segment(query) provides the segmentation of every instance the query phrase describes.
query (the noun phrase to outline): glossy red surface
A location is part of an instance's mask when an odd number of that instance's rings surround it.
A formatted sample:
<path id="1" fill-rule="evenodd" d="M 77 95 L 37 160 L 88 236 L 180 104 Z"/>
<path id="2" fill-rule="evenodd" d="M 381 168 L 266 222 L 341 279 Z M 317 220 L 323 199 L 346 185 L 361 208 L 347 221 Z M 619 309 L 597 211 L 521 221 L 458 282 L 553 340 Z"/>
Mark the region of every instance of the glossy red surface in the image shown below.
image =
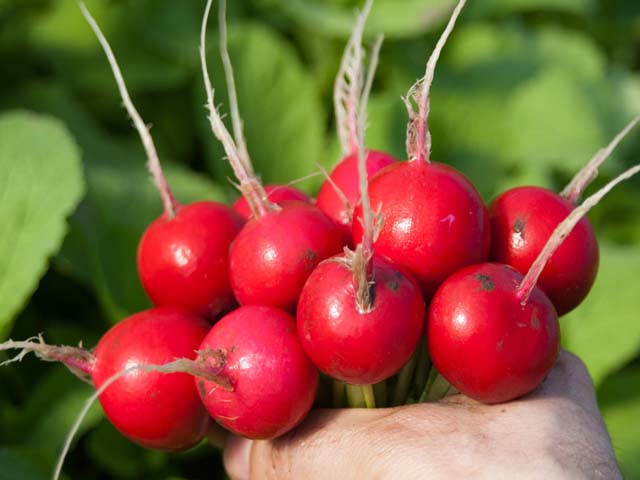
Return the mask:
<path id="1" fill-rule="evenodd" d="M 423 332 L 425 305 L 419 286 L 410 276 L 382 258 L 374 257 L 374 288 L 372 310 L 361 314 L 356 307 L 356 289 L 352 270 L 343 264 L 329 260 L 321 263 L 310 276 L 302 292 L 297 311 L 298 332 L 304 349 L 311 359 L 323 372 L 332 377 L 351 384 L 372 384 L 382 381 L 396 373 L 409 359 L 416 347 Z"/>
<path id="2" fill-rule="evenodd" d="M 125 436 L 134 442 L 146 448 L 174 451 L 189 448 L 201 440 L 209 425 L 210 420 L 200 400 L 191 375 L 180 373 L 166 374 L 134 370 L 117 380 L 100 395 L 99 400 L 109 421 Z M 95 350 L 95 360 L 92 376 L 96 390 L 113 375 L 132 366 L 147 364 L 164 364 L 179 358 L 194 358 L 196 350 L 207 333 L 210 326 L 203 319 L 182 310 L 170 306 L 151 309 L 132 315 L 114 326 L 101 338 Z"/>
<path id="3" fill-rule="evenodd" d="M 291 186 L 285 185 L 271 184 L 273 185 L 266 185 L 263 187 L 267 195 L 268 200 L 277 204 L 279 204 L 284 201 L 293 200 L 301 201 L 312 204 L 313 200 L 303 192 Z M 233 210 L 237 212 L 240 216 L 247 221 L 252 214 L 248 202 L 242 195 L 232 205 Z"/>
<path id="4" fill-rule="evenodd" d="M 545 377 L 554 364 L 559 351 L 560 339 L 558 319 L 553 305 L 543 292 L 536 287 L 523 307 L 514 292 L 524 276 L 508 265 L 485 263 L 464 268 L 447 279 L 437 291 L 430 304 L 427 327 L 428 348 L 433 364 L 441 375 L 461 392 L 470 397 L 485 403 L 500 403 L 519 397 L 533 390 Z"/>
<path id="5" fill-rule="evenodd" d="M 293 311 L 305 281 L 318 263 L 342 250 L 342 237 L 337 227 L 327 216 L 314 206 L 301 202 L 283 202 L 281 211 L 268 213 L 262 217 L 249 220 L 232 244 L 230 255 L 230 278 L 233 291 L 240 304 L 256 304 L 269 305 Z"/>
<path id="6" fill-rule="evenodd" d="M 412 161 L 393 164 L 382 170 L 369 181 L 369 190 L 372 210 L 381 212 L 383 225 L 375 244 L 376 253 L 389 258 L 409 271 L 419 283 L 426 298 L 430 298 L 441 283 L 452 273 L 464 266 L 485 261 L 488 257 L 490 236 L 487 210 L 475 188 L 460 172 L 443 164 Z M 359 204 L 354 213 L 353 238 L 355 245 L 361 241 L 363 232 L 361 222 L 362 208 Z"/>
<path id="7" fill-rule="evenodd" d="M 139 275 L 143 286 L 155 306 L 176 306 L 210 318 L 230 309 L 235 304 L 228 276 L 228 254 L 231 243 L 241 229 L 243 222 L 239 215 L 225 205 L 216 202 L 202 201 L 179 207 L 175 217 L 169 220 L 164 214 L 153 222 L 144 233 L 139 244 L 137 260 Z"/>
<path id="8" fill-rule="evenodd" d="M 352 154 L 347 156 L 336 165 L 330 174 L 331 181 L 325 180 L 317 195 L 316 204 L 324 213 L 341 226 L 345 238 L 351 240 L 351 225 L 353 210 L 360 198 L 360 191 L 358 165 L 358 154 Z M 395 162 L 395 158 L 383 152 L 371 150 L 367 152 L 367 174 L 369 178 L 385 167 Z M 334 183 L 342 192 L 350 204 L 349 210 L 340 196 L 336 191 Z"/>
<path id="9" fill-rule="evenodd" d="M 551 191 L 538 187 L 519 187 L 507 191 L 494 200 L 490 208 L 490 219 L 492 231 L 492 242 L 491 259 L 512 266 L 525 275 L 544 247 L 556 227 L 567 217 L 574 207 L 570 202 Z M 587 219 L 582 218 L 552 256 L 542 272 L 537 283 L 552 301 L 560 316 L 572 310 L 584 300 L 594 283 L 599 263 L 599 249 L 593 228 Z"/>
<path id="10" fill-rule="evenodd" d="M 223 373 L 229 380 L 233 389 L 229 391 L 210 381 L 195 379 L 203 402 L 212 417 L 227 429 L 239 435 L 255 439 L 268 439 L 284 434 L 300 423 L 309 411 L 314 401 L 319 379 L 318 371 L 304 353 L 296 333 L 295 319 L 284 311 L 271 307 L 253 305 L 241 307 L 228 314 L 215 324 L 201 345 L 199 349 L 224 349 L 227 353 L 227 360 Z"/>

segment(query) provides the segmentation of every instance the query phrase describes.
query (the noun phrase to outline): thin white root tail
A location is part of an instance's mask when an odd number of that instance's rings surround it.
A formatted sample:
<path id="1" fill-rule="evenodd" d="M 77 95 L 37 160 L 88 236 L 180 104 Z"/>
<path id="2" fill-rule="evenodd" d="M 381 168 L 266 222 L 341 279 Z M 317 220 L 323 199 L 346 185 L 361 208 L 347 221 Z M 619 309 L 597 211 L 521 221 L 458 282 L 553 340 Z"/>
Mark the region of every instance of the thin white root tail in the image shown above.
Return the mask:
<path id="1" fill-rule="evenodd" d="M 594 206 L 611 190 L 617 185 L 623 181 L 631 177 L 640 171 L 640 164 L 627 170 L 613 179 L 600 189 L 586 199 L 578 206 L 556 227 L 545 246 L 532 265 L 520 284 L 517 290 L 518 297 L 523 305 L 527 302 L 530 295 L 533 290 L 542 271 L 550 258 L 579 221 L 583 218 L 590 209 Z"/>
<path id="2" fill-rule="evenodd" d="M 213 0 L 208 0 L 203 17 L 200 38 L 200 60 L 207 97 L 207 102 L 206 106 L 209 112 L 208 117 L 213 134 L 221 142 L 235 176 L 240 184 L 240 190 L 247 200 L 254 215 L 260 216 L 269 211 L 279 210 L 278 206 L 266 200 L 267 196 L 253 169 L 245 144 L 239 112 L 231 62 L 227 51 L 226 24 L 225 14 L 226 10 L 226 0 L 220 0 L 220 29 L 222 57 L 229 91 L 231 115 L 236 139 L 233 138 L 224 124 L 223 120 L 214 103 L 215 92 L 209 76 L 206 58 L 206 29 Z"/>
<path id="3" fill-rule="evenodd" d="M 336 118 L 336 125 L 341 146 L 343 156 L 357 152 L 358 132 L 357 119 L 360 97 L 364 82 L 363 70 L 365 53 L 362 45 L 365 23 L 370 12 L 373 0 L 367 0 L 362 10 L 357 15 L 352 33 L 345 48 L 334 86 L 333 99 Z"/>
<path id="4" fill-rule="evenodd" d="M 640 115 L 638 115 L 627 124 L 613 139 L 607 146 L 599 150 L 591 159 L 574 177 L 561 193 L 561 195 L 574 204 L 577 203 L 580 197 L 589 184 L 597 177 L 599 168 L 612 153 L 618 145 L 626 136 L 640 121 Z"/>
<path id="5" fill-rule="evenodd" d="M 0 363 L 0 367 L 8 365 L 12 363 L 22 361 L 25 356 L 32 353 L 42 360 L 50 362 L 58 362 L 64 365 L 76 376 L 84 382 L 91 384 L 90 373 L 95 358 L 91 352 L 82 348 L 82 346 L 76 347 L 50 345 L 46 344 L 41 334 L 22 341 L 15 341 L 10 339 L 0 344 L 0 351 L 13 350 L 20 350 L 18 354 L 11 358 Z"/>
<path id="6" fill-rule="evenodd" d="M 423 159 L 427 161 L 430 159 L 431 147 L 431 137 L 428 126 L 428 118 L 430 105 L 429 98 L 430 89 L 433 81 L 436 64 L 445 45 L 467 0 L 460 0 L 453 11 L 448 23 L 437 43 L 426 65 L 425 75 L 411 86 L 404 100 L 409 118 L 407 129 L 406 147 L 409 160 Z M 413 103 L 418 106 L 418 112 L 415 111 Z"/>
<path id="7" fill-rule="evenodd" d="M 163 202 L 164 210 L 169 218 L 174 218 L 178 204 L 163 173 L 157 152 L 152 138 L 149 131 L 149 127 L 145 124 L 133 103 L 128 92 L 125 82 L 115 56 L 108 42 L 94 19 L 83 2 L 78 2 L 83 15 L 95 34 L 104 51 L 114 76 L 125 108 L 131 118 L 138 133 L 142 141 L 147 157 L 147 166 L 152 176 L 154 183 L 160 194 Z"/>
<path id="8" fill-rule="evenodd" d="M 103 392 L 119 379 L 133 371 L 156 372 L 169 374 L 174 373 L 188 373 L 215 382 L 224 389 L 231 390 L 232 388 L 227 378 L 222 376 L 221 372 L 226 360 L 226 352 L 219 350 L 198 351 L 198 359 L 192 360 L 183 358 L 161 365 L 134 365 L 118 372 L 106 380 L 87 400 L 68 433 L 59 456 L 52 476 L 52 480 L 58 480 L 61 474 L 64 463 L 74 438 L 91 407 Z"/>

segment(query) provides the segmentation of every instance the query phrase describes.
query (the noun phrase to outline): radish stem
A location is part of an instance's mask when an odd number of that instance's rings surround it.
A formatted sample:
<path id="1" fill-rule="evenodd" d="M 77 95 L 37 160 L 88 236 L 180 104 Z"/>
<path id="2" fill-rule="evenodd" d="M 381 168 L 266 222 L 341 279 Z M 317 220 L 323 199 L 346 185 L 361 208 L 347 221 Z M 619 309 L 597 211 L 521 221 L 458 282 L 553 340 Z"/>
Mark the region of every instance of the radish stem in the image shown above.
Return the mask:
<path id="1" fill-rule="evenodd" d="M 397 406 L 405 404 L 408 393 L 414 376 L 417 359 L 420 350 L 417 348 L 406 364 L 405 364 L 397 375 L 397 381 L 394 392 L 394 396 L 392 401 L 392 405 Z"/>
<path id="2" fill-rule="evenodd" d="M 361 385 L 360 388 L 362 392 L 364 398 L 365 408 L 376 408 L 376 401 L 374 391 L 372 385 Z"/>
<path id="3" fill-rule="evenodd" d="M 516 291 L 516 295 L 522 305 L 525 305 L 535 286 L 539 277 L 550 258 L 579 221 L 583 218 L 588 211 L 594 206 L 612 189 L 618 184 L 634 175 L 640 171 L 640 164 L 630 168 L 616 177 L 596 192 L 584 200 L 581 205 L 577 206 L 554 230 L 549 239 L 521 282 Z"/>
<path id="4" fill-rule="evenodd" d="M 212 131 L 216 137 L 222 144 L 234 174 L 240 183 L 240 190 L 245 197 L 254 215 L 263 216 L 269 211 L 277 211 L 281 208 L 268 201 L 267 196 L 260 182 L 253 171 L 249 157 L 244 146 L 244 137 L 239 148 L 224 124 L 221 117 L 214 104 L 214 97 L 215 91 L 212 86 L 208 71 L 206 59 L 206 31 L 212 0 L 208 0 L 203 17 L 200 39 L 200 56 L 202 72 L 207 96 L 207 107 L 209 111 L 208 117 Z M 239 121 L 237 101 L 235 94 L 235 86 L 228 86 L 229 91 L 234 90 L 234 95 L 230 94 L 230 101 L 236 102 L 230 106 L 232 117 L 237 116 L 238 121 L 234 121 L 234 127 Z M 221 48 L 226 48 L 226 27 L 219 33 L 225 36 L 221 41 Z M 225 77 L 233 76 L 232 72 L 225 66 Z M 237 134 L 241 136 L 243 131 L 239 125 Z M 221 14 L 225 12 L 225 6 L 220 7 Z M 226 22 L 222 18 L 220 22 Z"/>
<path id="5" fill-rule="evenodd" d="M 359 100 L 363 84 L 363 71 L 364 52 L 362 44 L 365 23 L 372 5 L 372 0 L 367 0 L 361 12 L 357 14 L 356 21 L 344 52 L 334 86 L 333 97 L 337 128 L 343 156 L 356 153 L 358 148 L 358 131 L 357 118 L 359 106 Z"/>
<path id="6" fill-rule="evenodd" d="M 165 213 L 169 219 L 173 218 L 179 205 L 174 197 L 162 170 L 156 149 L 149 131 L 149 127 L 145 124 L 133 103 L 128 92 L 125 82 L 114 54 L 108 42 L 94 19 L 83 2 L 79 2 L 79 6 L 83 15 L 95 34 L 104 51 L 114 76 L 125 108 L 133 121 L 135 127 L 142 141 L 147 157 L 147 166 L 152 176 L 154 183 L 160 194 L 163 204 Z"/>
<path id="7" fill-rule="evenodd" d="M 360 313 L 367 313 L 373 308 L 372 287 L 374 280 L 372 259 L 373 255 L 374 231 L 373 217 L 368 190 L 367 155 L 365 148 L 365 134 L 367 118 L 366 110 L 372 84 L 372 80 L 378 61 L 380 48 L 383 40 L 382 36 L 378 36 L 371 53 L 371 59 L 368 77 L 361 96 L 357 121 L 358 125 L 358 140 L 357 144 L 358 150 L 358 169 L 363 215 L 363 227 L 364 233 L 362 241 L 357 247 L 353 260 L 353 270 L 356 286 L 356 305 Z"/>
<path id="8" fill-rule="evenodd" d="M 128 374 L 135 371 L 167 373 L 188 373 L 193 374 L 211 381 L 218 382 L 221 378 L 221 373 L 225 363 L 220 363 L 220 352 L 207 351 L 199 352 L 198 360 L 183 359 L 179 359 L 165 364 L 159 365 L 150 364 L 146 365 L 134 365 L 118 372 L 109 378 L 88 398 L 66 437 L 65 442 L 59 456 L 52 476 L 53 480 L 57 480 L 60 476 L 65 459 L 69 451 L 72 442 L 81 424 L 95 400 L 110 386 L 119 379 Z M 217 363 L 213 366 L 208 366 L 208 359 L 212 359 Z M 221 388 L 226 388 L 222 383 Z"/>
<path id="9" fill-rule="evenodd" d="M 430 106 L 429 97 L 431 85 L 433 81 L 436 64 L 460 13 L 467 0 L 459 0 L 447 24 L 427 62 L 424 76 L 411 86 L 404 101 L 409 115 L 409 122 L 407 128 L 407 152 L 409 161 L 418 160 L 430 161 L 431 145 L 431 137 L 428 126 L 428 118 Z M 418 112 L 415 111 L 412 101 L 418 106 Z"/>
<path id="10" fill-rule="evenodd" d="M 574 177 L 560 194 L 572 203 L 576 204 L 584 191 L 587 187 L 597 176 L 599 168 L 615 149 L 618 145 L 625 137 L 640 121 L 640 115 L 638 115 L 627 124 L 614 138 L 606 147 L 599 150 L 591 159 Z"/>

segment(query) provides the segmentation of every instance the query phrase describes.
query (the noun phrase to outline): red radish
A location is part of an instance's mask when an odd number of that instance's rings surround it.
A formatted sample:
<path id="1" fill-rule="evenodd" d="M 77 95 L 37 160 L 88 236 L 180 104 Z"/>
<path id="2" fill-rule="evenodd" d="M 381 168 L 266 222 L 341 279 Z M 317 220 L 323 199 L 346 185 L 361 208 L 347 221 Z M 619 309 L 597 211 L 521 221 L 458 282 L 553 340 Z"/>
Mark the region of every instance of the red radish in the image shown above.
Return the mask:
<path id="1" fill-rule="evenodd" d="M 300 201 L 312 204 L 313 200 L 303 192 L 291 186 L 285 185 L 271 184 L 273 185 L 265 185 L 264 188 L 268 200 L 274 203 L 279 204 L 285 201 L 289 201 L 293 200 Z M 248 203 L 244 196 L 240 196 L 234 203 L 232 206 L 233 210 L 240 215 L 243 219 L 247 220 L 251 217 L 252 213 Z"/>
<path id="2" fill-rule="evenodd" d="M 511 400 L 531 391 L 542 381 L 554 364 L 559 350 L 559 325 L 553 305 L 540 289 L 535 288 L 524 306 L 515 293 L 524 276 L 507 265 L 487 263 L 465 267 L 449 277 L 436 292 L 430 304 L 427 335 L 429 352 L 435 368 L 456 388 L 467 396 L 486 403 L 497 403 Z"/>
<path id="3" fill-rule="evenodd" d="M 392 376 L 408 361 L 416 347 L 423 329 L 425 306 L 419 287 L 413 278 L 388 261 L 374 255 L 372 262 L 371 306 L 365 308 L 359 307 L 357 299 L 358 281 L 354 276 L 353 261 L 342 255 L 323 261 L 314 271 L 303 288 L 297 311 L 298 333 L 305 351 L 322 372 L 334 378 L 350 384 L 365 385 L 377 383 Z"/>
<path id="4" fill-rule="evenodd" d="M 178 306 L 210 318 L 229 310 L 235 303 L 228 276 L 228 253 L 231 243 L 242 227 L 242 219 L 226 206 L 218 203 L 204 201 L 178 207 L 175 217 L 169 219 L 166 214 L 155 220 L 146 230 L 140 242 L 138 250 L 138 269 L 141 280 L 149 296 L 155 305 Z"/>
<path id="5" fill-rule="evenodd" d="M 337 126 L 343 158 L 333 169 L 317 194 L 316 205 L 342 228 L 344 236 L 350 241 L 353 209 L 360 197 L 360 185 L 358 177 L 358 138 L 357 119 L 359 99 L 365 84 L 371 85 L 378 62 L 370 62 L 369 72 L 365 81 L 363 71 L 365 54 L 362 44 L 365 23 L 373 2 L 369 0 L 356 20 L 353 31 L 344 52 L 334 86 L 334 106 Z M 395 158 L 384 152 L 369 150 L 366 161 L 368 179 L 383 168 L 395 162 Z"/>
<path id="6" fill-rule="evenodd" d="M 628 170 L 611 181 L 571 211 L 567 217 L 556 227 L 525 276 L 509 265 L 488 263 L 466 267 L 448 278 L 437 291 L 430 305 L 427 331 L 428 347 L 434 366 L 456 389 L 470 397 L 488 403 L 504 402 L 525 394 L 535 388 L 553 366 L 559 347 L 559 326 L 554 305 L 536 284 L 547 263 L 587 212 L 591 208 L 618 183 L 640 171 L 640 164 Z"/>
<path id="7" fill-rule="evenodd" d="M 306 356 L 297 337 L 294 318 L 285 312 L 272 307 L 254 305 L 241 307 L 227 315 L 214 325 L 200 346 L 200 350 L 222 350 L 226 352 L 226 358 L 221 375 L 227 379 L 231 388 L 221 388 L 218 382 L 198 378 L 194 379 L 202 400 L 211 416 L 223 426 L 236 434 L 255 439 L 267 439 L 279 436 L 294 428 L 306 416 L 313 404 L 319 380 L 318 371 Z"/>
<path id="8" fill-rule="evenodd" d="M 165 450 L 183 450 L 199 442 L 208 428 L 208 416 L 200 401 L 191 375 L 184 373 L 163 374 L 165 373 L 132 371 L 118 380 L 100 395 L 99 399 L 108 419 L 122 434 L 143 447 Z M 160 307 L 141 312 L 131 316 L 112 327 L 101 339 L 95 349 L 95 360 L 91 374 L 96 389 L 116 373 L 138 364 L 164 364 L 179 358 L 195 359 L 197 349 L 210 328 L 203 319 L 179 309 L 168 307 Z"/>
<path id="9" fill-rule="evenodd" d="M 445 278 L 463 266 L 484 261 L 489 253 L 489 226 L 487 210 L 474 186 L 458 171 L 445 165 L 430 162 L 431 139 L 427 126 L 427 119 L 429 108 L 429 89 L 432 82 L 436 62 L 445 43 L 465 2 L 461 0 L 456 7 L 427 64 L 425 76 L 410 88 L 406 102 L 410 118 L 407 133 L 407 146 L 409 161 L 390 165 L 379 172 L 369 181 L 369 193 L 374 211 L 379 211 L 383 223 L 375 244 L 376 253 L 391 259 L 412 273 L 420 285 L 425 296 L 430 297 Z M 363 238 L 362 217 L 362 206 L 357 206 L 354 213 L 353 240 L 357 244 Z M 413 110 L 411 99 L 418 105 L 418 113 Z"/>
<path id="10" fill-rule="evenodd" d="M 492 243 L 491 259 L 511 266 L 523 274 L 529 269 L 549 238 L 555 228 L 574 208 L 573 204 L 552 191 L 537 187 L 518 187 L 505 192 L 495 199 L 490 208 Z M 599 257 L 598 244 L 592 227 L 587 218 L 582 218 L 570 234 L 547 263 L 538 281 L 538 285 L 548 296 L 556 308 L 560 316 L 574 309 L 587 295 L 595 280 Z"/>
<path id="11" fill-rule="evenodd" d="M 210 328 L 204 319 L 184 310 L 172 307 L 156 307 L 133 315 L 119 322 L 104 335 L 91 352 L 81 348 L 48 345 L 39 337 L 22 342 L 8 341 L 0 345 L 0 350 L 21 349 L 21 353 L 6 363 L 18 360 L 31 351 L 43 360 L 61 362 L 80 378 L 93 384 L 106 415 L 115 428 L 132 441 L 147 448 L 170 451 L 184 450 L 199 442 L 208 428 L 210 420 L 200 400 L 191 375 L 187 373 L 203 375 L 207 378 L 218 379 L 220 368 L 215 366 L 213 360 L 207 360 L 206 366 L 195 363 L 196 351 Z M 65 453 L 70 443 L 68 438 Z"/>
<path id="12" fill-rule="evenodd" d="M 138 270 L 142 285 L 154 304 L 160 306 L 174 306 L 186 308 L 195 313 L 211 318 L 231 308 L 234 302 L 227 274 L 229 245 L 242 226 L 242 219 L 227 206 L 214 202 L 198 202 L 184 207 L 176 201 L 164 176 L 154 144 L 148 129 L 132 102 L 115 57 L 106 39 L 84 5 L 81 6 L 83 14 L 99 40 L 111 67 L 125 107 L 139 134 L 148 157 L 148 167 L 164 203 L 164 214 L 152 223 L 143 234 L 138 250 Z"/>
<path id="13" fill-rule="evenodd" d="M 360 107 L 356 123 L 358 156 L 357 161 L 363 208 L 365 236 L 354 252 L 346 249 L 345 254 L 325 260 L 314 270 L 304 286 L 297 309 L 298 332 L 304 349 L 312 360 L 325 374 L 349 384 L 370 386 L 363 390 L 367 406 L 376 406 L 370 385 L 382 381 L 396 373 L 408 361 L 416 347 L 423 330 L 425 305 L 419 286 L 408 274 L 385 259 L 375 256 L 373 251 L 374 221 L 368 197 L 366 159 L 364 136 L 366 121 L 366 108 L 370 85 L 358 94 Z M 368 2 L 358 18 L 357 25 L 364 21 L 372 2 Z M 381 42 L 381 38 L 373 48 L 371 63 L 376 63 Z M 359 41 L 353 48 L 362 49 Z"/>
<path id="14" fill-rule="evenodd" d="M 302 202 L 283 202 L 281 211 L 275 211 L 256 219 L 251 219 L 238 236 L 232 246 L 230 256 L 231 285 L 238 301 L 242 304 L 266 304 L 289 310 L 294 309 L 305 281 L 320 261 L 340 251 L 342 243 L 337 227 L 323 213 L 313 206 Z"/>
<path id="15" fill-rule="evenodd" d="M 315 206 L 299 202 L 285 202 L 282 207 L 269 201 L 265 192 L 253 170 L 246 147 L 239 115 L 232 69 L 227 50 L 225 12 L 226 5 L 223 0 L 220 4 L 220 46 L 229 91 L 231 115 L 235 139 L 230 135 L 214 105 L 213 92 L 206 65 L 205 43 L 206 25 L 211 4 L 208 2 L 202 26 L 200 51 L 203 75 L 210 113 L 209 118 L 213 133 L 223 145 L 235 174 L 240 184 L 240 188 L 253 213 L 253 217 L 240 232 L 231 247 L 229 273 L 234 294 L 241 304 L 259 303 L 289 309 L 294 308 L 304 283 L 315 266 L 322 260 L 340 251 L 342 247 L 342 240 L 338 227 Z"/>
<path id="16" fill-rule="evenodd" d="M 539 187 L 519 187 L 508 190 L 495 199 L 490 208 L 491 236 L 492 240 L 491 259 L 512 266 L 523 274 L 527 272 L 542 249 L 556 226 L 569 215 L 586 186 L 592 181 L 599 167 L 622 139 L 640 120 L 638 115 L 613 140 L 607 147 L 599 151 L 575 177 L 560 195 Z M 539 278 L 538 285 L 552 301 L 559 315 L 564 315 L 578 306 L 586 297 L 594 282 L 597 273 L 599 257 L 597 241 L 592 227 L 587 218 L 582 218 L 567 238 L 549 260 Z"/>
<path id="17" fill-rule="evenodd" d="M 358 153 L 352 153 L 343 158 L 334 168 L 329 175 L 329 179 L 324 182 L 319 191 L 316 200 L 316 205 L 328 216 L 341 227 L 345 238 L 350 240 L 352 224 L 353 210 L 360 196 L 360 190 L 357 173 Z M 383 152 L 371 150 L 366 153 L 368 179 L 385 167 L 395 162 L 393 157 Z"/>

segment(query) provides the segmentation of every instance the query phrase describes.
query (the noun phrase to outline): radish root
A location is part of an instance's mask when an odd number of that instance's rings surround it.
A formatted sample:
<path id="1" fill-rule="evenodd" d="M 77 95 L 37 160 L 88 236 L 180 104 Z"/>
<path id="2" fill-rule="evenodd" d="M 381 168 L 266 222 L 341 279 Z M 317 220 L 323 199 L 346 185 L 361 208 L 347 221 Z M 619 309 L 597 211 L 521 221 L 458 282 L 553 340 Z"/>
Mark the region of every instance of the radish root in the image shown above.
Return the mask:
<path id="1" fill-rule="evenodd" d="M 588 211 L 594 206 L 612 189 L 621 182 L 631 177 L 640 171 L 640 164 L 630 168 L 616 177 L 596 192 L 587 198 L 578 206 L 556 227 L 545 246 L 536 259 L 523 279 L 518 287 L 516 294 L 522 305 L 526 304 L 533 290 L 542 271 L 550 258 L 579 221 L 583 218 Z"/>
<path id="2" fill-rule="evenodd" d="M 576 204 L 584 191 L 593 180 L 597 177 L 599 168 L 612 153 L 618 145 L 625 137 L 640 121 L 640 115 L 638 115 L 627 124 L 614 138 L 606 147 L 599 150 L 591 159 L 574 177 L 561 193 L 561 195 L 572 203 Z"/>
<path id="3" fill-rule="evenodd" d="M 367 0 L 361 12 L 357 13 L 356 21 L 351 35 L 345 48 L 334 86 L 334 97 L 333 97 L 337 128 L 343 156 L 358 152 L 358 132 L 357 117 L 360 97 L 364 82 L 363 69 L 365 52 L 362 45 L 365 23 L 370 12 L 373 0 Z"/>
<path id="4" fill-rule="evenodd" d="M 431 136 L 428 126 L 428 118 L 430 106 L 429 97 L 430 88 L 433 81 L 436 64 L 460 13 L 467 0 L 459 0 L 452 14 L 446 27 L 427 62 L 424 76 L 411 86 L 407 94 L 403 99 L 408 112 L 409 120 L 407 127 L 406 147 L 409 161 L 420 159 L 430 162 L 431 146 Z M 418 106 L 418 112 L 414 109 L 414 104 Z"/>
<path id="5" fill-rule="evenodd" d="M 221 142 L 233 171 L 240 184 L 240 191 L 247 200 L 252 212 L 256 216 L 262 216 L 269 211 L 277 211 L 281 208 L 269 201 L 262 185 L 255 173 L 248 154 L 242 130 L 242 124 L 240 119 L 232 67 L 227 49 L 226 26 L 226 2 L 221 0 L 219 12 L 220 18 L 220 41 L 223 60 L 223 64 L 228 85 L 231 115 L 236 139 L 233 138 L 224 124 L 221 116 L 214 104 L 214 90 L 209 76 L 206 58 L 206 31 L 212 0 L 208 0 L 203 17 L 200 39 L 200 60 L 207 97 L 207 102 L 206 106 L 209 112 L 208 117 L 213 134 Z"/>
<path id="6" fill-rule="evenodd" d="M 15 341 L 10 339 L 0 344 L 0 351 L 11 350 L 21 350 L 18 354 L 4 362 L 0 363 L 0 367 L 16 362 L 20 362 L 27 354 L 32 353 L 40 359 L 44 361 L 61 363 L 65 366 L 76 376 L 84 382 L 91 384 L 90 374 L 92 370 L 95 359 L 93 353 L 83 348 L 81 344 L 77 347 L 61 346 L 50 345 L 46 344 L 41 334 L 23 341 Z"/>
<path id="7" fill-rule="evenodd" d="M 160 194 L 162 200 L 165 213 L 169 219 L 174 217 L 179 205 L 176 200 L 164 175 L 155 146 L 148 127 L 144 122 L 134 105 L 129 94 L 123 77 L 114 54 L 108 42 L 94 19 L 83 2 L 79 2 L 79 6 L 83 15 L 95 34 L 104 51 L 114 76 L 125 108 L 131 118 L 138 133 L 142 141 L 147 157 L 147 166 L 152 176 L 155 185 Z"/>

